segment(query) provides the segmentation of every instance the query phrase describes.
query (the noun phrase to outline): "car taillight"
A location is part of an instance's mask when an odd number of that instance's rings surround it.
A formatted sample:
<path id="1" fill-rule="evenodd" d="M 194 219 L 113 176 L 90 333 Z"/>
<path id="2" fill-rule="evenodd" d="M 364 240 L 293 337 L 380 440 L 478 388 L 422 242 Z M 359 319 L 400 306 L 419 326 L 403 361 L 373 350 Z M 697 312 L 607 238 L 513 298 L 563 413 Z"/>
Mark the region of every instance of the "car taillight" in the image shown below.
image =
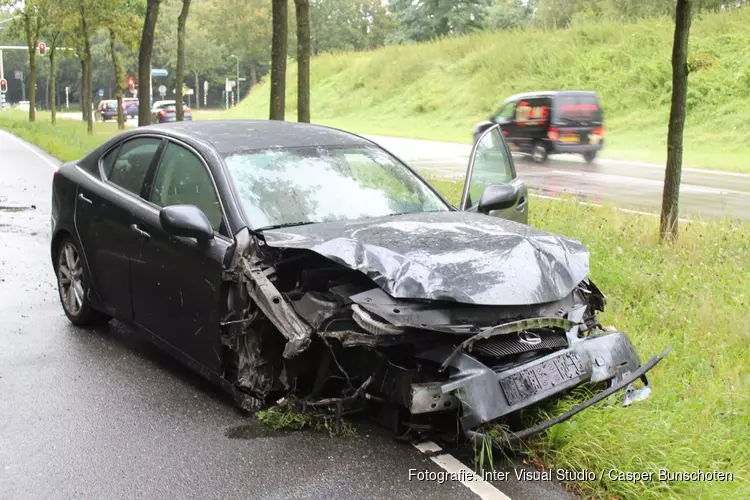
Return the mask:
<path id="1" fill-rule="evenodd" d="M 559 132 L 557 128 L 555 127 L 550 127 L 548 131 L 548 137 L 549 139 L 554 141 L 559 139 Z"/>
<path id="2" fill-rule="evenodd" d="M 157 114 L 160 116 L 164 116 L 166 114 L 166 110 L 162 110 Z"/>
<path id="3" fill-rule="evenodd" d="M 508 136 L 508 131 L 506 130 L 502 130 L 503 137 L 504 136 Z"/>
<path id="4" fill-rule="evenodd" d="M 602 137 L 603 139 L 605 136 L 605 131 L 604 127 L 601 127 L 594 129 L 592 132 L 593 135 L 597 135 Z"/>

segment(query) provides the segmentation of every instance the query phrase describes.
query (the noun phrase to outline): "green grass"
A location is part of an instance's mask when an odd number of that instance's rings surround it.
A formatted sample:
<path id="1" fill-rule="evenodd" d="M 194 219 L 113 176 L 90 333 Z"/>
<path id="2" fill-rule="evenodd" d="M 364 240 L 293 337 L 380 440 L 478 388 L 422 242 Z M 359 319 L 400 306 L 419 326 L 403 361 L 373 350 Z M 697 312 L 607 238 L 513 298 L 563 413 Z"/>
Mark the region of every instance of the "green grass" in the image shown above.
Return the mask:
<path id="1" fill-rule="evenodd" d="M 23 139 L 40 147 L 63 162 L 79 159 L 118 132 L 116 123 L 94 123 L 94 133 L 91 137 L 87 135 L 85 122 L 58 117 L 56 126 L 51 125 L 50 113 L 37 111 L 35 123 L 28 122 L 28 113 L 16 110 L 0 112 L 0 128 L 12 133 Z"/>
<path id="2" fill-rule="evenodd" d="M 674 349 L 649 375 L 654 388 L 651 398 L 623 409 L 619 403 L 600 403 L 530 442 L 529 455 L 546 466 L 580 470 L 658 471 L 661 467 L 671 471 L 722 470 L 734 473 L 734 482 L 627 483 L 611 481 L 605 476 L 600 481 L 579 483 L 576 487 L 586 496 L 632 498 L 750 498 L 750 299 L 750 223 L 725 219 L 708 223 L 681 223 L 679 241 L 673 245 L 660 245 L 657 240 L 658 218 L 618 212 L 613 207 L 582 205 L 572 200 L 549 200 L 531 196 L 531 225 L 580 240 L 591 250 L 591 277 L 608 297 L 608 306 L 600 318 L 604 325 L 614 325 L 628 333 L 644 360 L 670 346 Z M 61 121 L 56 129 L 43 120 L 32 126 L 21 123 L 23 117 L 0 112 L 0 126 L 30 140 L 56 156 L 65 153 L 69 159 L 82 156 L 99 139 L 86 137 L 84 124 Z M 435 186 L 456 204 L 460 197 L 460 183 L 442 179 L 432 179 Z M 270 424 L 300 425 L 296 415 L 268 414 Z M 97 124 L 97 131 L 104 135 L 107 127 Z"/>
<path id="3" fill-rule="evenodd" d="M 601 97 L 609 137 L 603 156 L 664 163 L 671 87 L 671 51 L 673 24 L 668 20 L 655 20 L 636 24 L 592 24 L 559 31 L 531 31 L 473 35 L 408 46 L 391 46 L 371 52 L 324 55 L 312 59 L 311 96 L 313 121 L 358 132 L 468 143 L 474 123 L 487 118 L 507 95 L 530 90 L 582 88 L 596 90 Z M 750 91 L 750 7 L 706 16 L 695 19 L 691 31 L 689 84 L 684 163 L 693 167 L 750 172 Z M 267 82 L 257 86 L 243 102 L 225 115 L 232 117 L 268 118 L 269 87 Z M 287 75 L 287 119 L 296 120 L 296 67 L 292 62 Z"/>

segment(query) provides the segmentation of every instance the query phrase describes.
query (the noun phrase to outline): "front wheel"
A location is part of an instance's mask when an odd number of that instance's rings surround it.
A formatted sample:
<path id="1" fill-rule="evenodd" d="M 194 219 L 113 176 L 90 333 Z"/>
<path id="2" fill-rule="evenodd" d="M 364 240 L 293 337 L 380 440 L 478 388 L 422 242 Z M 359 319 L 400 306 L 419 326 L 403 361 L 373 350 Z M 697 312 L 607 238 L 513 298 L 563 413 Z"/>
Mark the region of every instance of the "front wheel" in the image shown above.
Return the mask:
<path id="1" fill-rule="evenodd" d="M 543 142 L 539 141 L 534 143 L 531 153 L 532 159 L 537 163 L 545 163 L 548 158 L 548 152 Z"/>
<path id="2" fill-rule="evenodd" d="M 66 237 L 58 246 L 56 257 L 56 270 L 59 295 L 65 314 L 74 325 L 82 326 L 106 323 L 110 318 L 103 313 L 94 309 L 91 304 L 88 296 L 86 279 L 83 266 L 82 255 L 77 244 L 70 237 Z"/>
<path id="3" fill-rule="evenodd" d="M 587 164 L 588 163 L 592 163 L 595 159 L 597 155 L 597 151 L 588 151 L 583 153 L 583 157 Z"/>

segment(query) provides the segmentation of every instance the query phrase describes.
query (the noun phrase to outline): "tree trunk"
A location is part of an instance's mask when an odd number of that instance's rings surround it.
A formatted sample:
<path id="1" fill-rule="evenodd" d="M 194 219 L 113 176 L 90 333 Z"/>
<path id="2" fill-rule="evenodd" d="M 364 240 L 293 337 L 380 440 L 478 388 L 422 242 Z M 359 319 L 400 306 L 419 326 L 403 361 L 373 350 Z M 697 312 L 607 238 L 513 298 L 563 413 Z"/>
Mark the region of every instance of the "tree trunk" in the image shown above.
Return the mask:
<path id="1" fill-rule="evenodd" d="M 254 87 L 257 83 L 257 72 L 256 68 L 254 64 L 251 64 L 250 69 L 250 88 Z"/>
<path id="2" fill-rule="evenodd" d="M 677 237 L 679 213 L 679 190 L 681 179 L 683 144 L 683 134 L 686 111 L 686 101 L 688 78 L 688 71 L 687 59 L 689 35 L 692 15 L 692 0 L 678 0 L 676 8 L 676 20 L 672 56 L 672 94 L 667 143 L 667 156 L 660 223 L 660 241 L 674 241 Z"/>
<path id="3" fill-rule="evenodd" d="M 298 94 L 298 102 L 297 106 L 298 122 L 310 123 L 310 29 L 309 0 L 295 0 L 296 10 L 297 36 L 297 48 L 298 82 L 297 86 Z"/>
<path id="4" fill-rule="evenodd" d="M 27 80 L 29 87 L 28 98 L 29 96 L 29 121 L 34 123 L 36 115 L 35 113 L 36 97 L 36 58 L 37 42 L 36 33 L 38 33 L 38 28 L 39 24 L 37 21 L 37 31 L 33 32 L 32 20 L 30 14 L 25 14 L 24 16 L 26 36 L 29 56 L 29 76 Z"/>
<path id="5" fill-rule="evenodd" d="M 84 74 L 85 84 L 87 91 L 83 99 L 83 105 L 85 106 L 87 114 L 87 129 L 88 135 L 93 135 L 93 125 L 92 100 L 91 90 L 92 88 L 92 66 L 91 45 L 89 35 L 85 8 L 82 4 L 80 7 L 80 19 L 81 33 L 84 46 Z"/>
<path id="6" fill-rule="evenodd" d="M 81 57 L 79 52 L 79 59 L 81 67 L 81 86 L 80 101 L 82 116 L 82 120 L 87 121 L 90 110 L 86 108 L 85 103 L 85 95 L 90 92 L 86 87 L 86 70 L 85 57 Z"/>
<path id="7" fill-rule="evenodd" d="M 287 0 L 272 0 L 272 30 L 271 71 L 270 112 L 270 120 L 284 120 L 285 116 L 285 85 L 287 50 Z"/>
<path id="8" fill-rule="evenodd" d="M 123 100 L 123 92 L 125 88 L 125 82 L 122 67 L 117 51 L 117 33 L 111 28 L 109 28 L 109 37 L 111 54 L 115 80 L 115 97 L 117 101 L 118 116 L 117 120 L 118 126 L 118 130 L 125 130 L 125 116 Z"/>
<path id="9" fill-rule="evenodd" d="M 158 15 L 160 0 L 147 0 L 147 7 L 141 39 L 138 63 L 138 78 L 139 84 L 138 93 L 139 103 L 138 126 L 142 126 L 149 125 L 151 120 L 151 62 L 153 49 L 155 29 Z"/>
<path id="10" fill-rule="evenodd" d="M 51 113 L 51 122 L 54 126 L 56 123 L 56 108 L 57 104 L 56 87 L 56 48 L 54 44 L 50 47 L 49 58 L 50 56 L 50 66 L 49 93 L 51 97 L 50 109 Z"/>
<path id="11" fill-rule="evenodd" d="M 201 94 L 199 86 L 200 82 L 199 81 L 199 75 L 197 71 L 194 71 L 195 81 L 195 88 L 194 92 L 195 98 L 195 107 L 196 109 L 200 109 L 200 102 Z"/>
<path id="12" fill-rule="evenodd" d="M 178 17 L 177 36 L 177 61 L 175 75 L 176 121 L 184 121 L 184 116 L 183 99 L 185 56 L 185 42 L 186 22 L 190 4 L 190 0 L 182 0 L 182 9 Z"/>

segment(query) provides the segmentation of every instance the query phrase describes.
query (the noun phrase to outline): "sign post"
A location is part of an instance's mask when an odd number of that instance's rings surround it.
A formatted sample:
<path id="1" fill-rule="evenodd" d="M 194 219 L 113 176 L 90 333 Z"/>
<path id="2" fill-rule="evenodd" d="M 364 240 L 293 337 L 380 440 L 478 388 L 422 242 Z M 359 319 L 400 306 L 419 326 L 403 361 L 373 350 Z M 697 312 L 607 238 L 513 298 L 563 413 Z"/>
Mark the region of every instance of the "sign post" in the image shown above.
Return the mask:
<path id="1" fill-rule="evenodd" d="M 65 88 L 66 110 L 69 110 L 69 88 L 67 85 Z"/>
<path id="2" fill-rule="evenodd" d="M 162 99 L 165 97 L 166 93 L 166 86 L 162 85 L 160 85 L 158 89 L 160 95 Z"/>
<path id="3" fill-rule="evenodd" d="M 206 79 L 204 82 L 204 92 L 203 96 L 204 98 L 204 109 L 207 105 L 207 96 L 209 85 L 209 83 Z"/>

